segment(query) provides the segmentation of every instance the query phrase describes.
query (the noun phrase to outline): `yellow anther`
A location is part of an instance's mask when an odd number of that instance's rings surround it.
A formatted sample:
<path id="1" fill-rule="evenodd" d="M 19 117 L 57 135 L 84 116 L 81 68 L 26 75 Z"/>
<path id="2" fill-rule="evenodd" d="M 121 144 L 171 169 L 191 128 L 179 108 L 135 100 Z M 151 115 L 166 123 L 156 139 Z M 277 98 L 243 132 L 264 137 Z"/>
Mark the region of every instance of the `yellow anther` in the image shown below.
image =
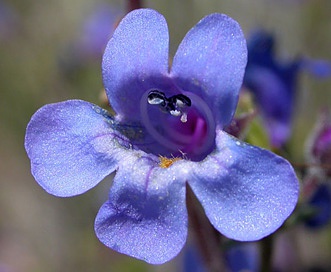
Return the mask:
<path id="1" fill-rule="evenodd" d="M 160 160 L 159 165 L 161 168 L 166 168 L 170 167 L 173 163 L 182 159 L 182 158 L 177 157 L 173 158 L 169 158 L 161 156 L 159 156 Z"/>

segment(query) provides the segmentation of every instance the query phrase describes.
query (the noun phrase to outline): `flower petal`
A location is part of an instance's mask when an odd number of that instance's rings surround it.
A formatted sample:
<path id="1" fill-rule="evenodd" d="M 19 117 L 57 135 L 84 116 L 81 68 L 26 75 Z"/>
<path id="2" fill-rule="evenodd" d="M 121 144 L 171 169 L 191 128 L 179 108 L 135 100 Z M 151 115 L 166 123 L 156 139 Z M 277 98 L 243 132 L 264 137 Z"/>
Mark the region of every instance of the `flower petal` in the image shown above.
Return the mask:
<path id="1" fill-rule="evenodd" d="M 110 192 L 109 199 L 101 208 L 97 216 L 95 223 L 95 229 L 98 239 L 107 246 L 117 251 L 145 261 L 152 264 L 160 264 L 170 260 L 177 255 L 182 248 L 186 240 L 187 232 L 187 213 L 185 203 L 185 179 L 178 180 L 178 175 L 174 172 L 176 168 L 172 167 L 165 169 L 153 166 L 153 163 L 145 158 L 135 159 L 127 160 L 125 164 L 121 165 L 115 177 L 113 185 Z"/>
<path id="2" fill-rule="evenodd" d="M 69 101 L 47 105 L 38 110 L 33 116 L 27 128 L 25 140 L 25 147 L 31 162 L 32 173 L 38 183 L 49 193 L 58 196 L 66 197 L 80 194 L 92 188 L 106 176 L 115 170 L 117 163 L 114 153 L 119 151 L 115 141 L 113 141 L 114 133 L 105 114 L 106 111 L 88 102 L 76 100 Z"/>
<path id="3" fill-rule="evenodd" d="M 194 173 L 189 180 L 190 185 L 204 208 L 209 219 L 216 229 L 229 238 L 242 241 L 251 241 L 260 239 L 270 234 L 280 227 L 292 212 L 297 202 L 299 187 L 298 181 L 292 168 L 286 160 L 266 150 L 243 143 L 223 132 L 219 131 L 217 138 L 217 150 L 208 157 Z"/>
<path id="4" fill-rule="evenodd" d="M 203 19 L 194 27 L 190 30 L 180 45 L 174 59 L 171 73 L 181 88 L 187 91 L 194 92 L 204 98 L 211 106 L 215 115 L 223 127 L 229 124 L 235 111 L 238 99 L 239 90 L 241 86 L 247 59 L 247 51 L 245 39 L 238 23 L 226 15 L 220 14 L 211 14 Z M 186 89 L 188 85 L 190 89 Z"/>
<path id="5" fill-rule="evenodd" d="M 169 41 L 167 24 L 163 16 L 154 10 L 146 9 L 138 9 L 127 14 L 118 26 L 108 44 L 104 53 L 102 67 L 103 79 L 108 98 L 112 107 L 117 114 L 130 118 L 134 118 L 139 109 L 139 102 L 144 92 L 152 88 L 158 83 L 156 78 L 166 74 L 168 71 L 168 45 Z"/>
<path id="6" fill-rule="evenodd" d="M 313 75 L 322 78 L 327 78 L 331 76 L 331 62 L 326 60 L 320 59 L 312 59 L 305 57 L 307 58 L 303 58 L 300 63 L 300 68 L 309 72 Z"/>

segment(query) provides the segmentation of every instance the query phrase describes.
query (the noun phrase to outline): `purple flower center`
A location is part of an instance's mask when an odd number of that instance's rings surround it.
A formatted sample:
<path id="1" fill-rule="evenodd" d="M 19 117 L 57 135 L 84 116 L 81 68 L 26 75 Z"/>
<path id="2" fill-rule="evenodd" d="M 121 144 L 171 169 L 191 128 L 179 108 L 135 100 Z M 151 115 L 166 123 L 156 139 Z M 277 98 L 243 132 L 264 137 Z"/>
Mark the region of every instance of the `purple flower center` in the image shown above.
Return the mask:
<path id="1" fill-rule="evenodd" d="M 181 92 L 172 96 L 167 96 L 164 91 L 152 89 L 154 90 L 148 90 L 142 95 L 140 103 L 140 110 L 143 124 L 151 137 L 165 150 L 167 154 L 162 154 L 168 157 L 179 156 L 183 156 L 194 161 L 198 161 L 202 159 L 211 152 L 214 147 L 215 141 L 215 121 L 212 113 L 206 102 L 196 95 L 190 92 Z"/>

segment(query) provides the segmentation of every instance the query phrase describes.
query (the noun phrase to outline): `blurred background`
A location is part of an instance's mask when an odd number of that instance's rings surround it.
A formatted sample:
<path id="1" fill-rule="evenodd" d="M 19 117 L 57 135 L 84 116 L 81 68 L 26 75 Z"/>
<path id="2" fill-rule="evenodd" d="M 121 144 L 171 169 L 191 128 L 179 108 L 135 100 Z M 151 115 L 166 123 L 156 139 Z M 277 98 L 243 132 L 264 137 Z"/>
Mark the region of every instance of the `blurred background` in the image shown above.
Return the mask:
<path id="1" fill-rule="evenodd" d="M 172 261 L 160 266 L 152 266 L 112 251 L 98 241 L 93 230 L 94 219 L 101 204 L 106 200 L 111 180 L 107 179 L 86 194 L 71 198 L 57 198 L 46 193 L 34 180 L 30 173 L 30 164 L 24 149 L 25 128 L 33 113 L 45 104 L 76 98 L 103 105 L 101 71 L 102 51 L 116 24 L 127 11 L 126 1 L 98 0 L 50 0 L 46 1 L 26 0 L 0 0 L 0 179 L 0 272 L 47 271 L 183 271 L 183 257 L 185 250 Z M 300 55 L 316 59 L 331 60 L 331 0 L 210 0 L 204 1 L 192 0 L 144 1 L 143 6 L 158 10 L 168 21 L 171 41 L 169 54 L 173 56 L 178 45 L 188 30 L 207 14 L 218 12 L 227 14 L 238 21 L 247 37 L 255 28 L 261 28 L 274 34 L 277 45 L 277 58 L 290 61 Z M 295 104 L 293 132 L 288 144 L 292 163 L 304 163 L 304 148 L 306 139 L 313 129 L 322 107 L 331 107 L 331 77 L 317 78 L 303 71 L 299 73 Z M 295 244 L 295 255 L 304 268 L 317 267 L 326 269 L 331 267 L 331 230 L 329 224 L 316 232 L 298 227 L 291 235 Z"/>

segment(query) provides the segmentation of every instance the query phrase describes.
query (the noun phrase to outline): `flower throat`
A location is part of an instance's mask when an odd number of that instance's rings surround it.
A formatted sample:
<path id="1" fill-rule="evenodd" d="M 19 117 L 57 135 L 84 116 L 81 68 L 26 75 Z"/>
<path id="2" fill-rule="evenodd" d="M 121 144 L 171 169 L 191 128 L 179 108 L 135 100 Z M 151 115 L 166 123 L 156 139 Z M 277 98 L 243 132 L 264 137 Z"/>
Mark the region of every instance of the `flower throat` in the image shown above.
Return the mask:
<path id="1" fill-rule="evenodd" d="M 157 90 L 153 90 L 149 92 L 148 97 L 148 103 L 152 105 L 156 105 L 160 107 L 164 112 L 168 112 L 173 116 L 177 117 L 181 116 L 180 120 L 184 123 L 187 122 L 187 115 L 186 108 L 191 106 L 191 100 L 186 96 L 182 94 L 175 95 L 170 97 L 171 98 L 167 98 L 164 93 Z"/>
<path id="2" fill-rule="evenodd" d="M 163 91 L 155 89 L 149 89 L 142 97 L 140 103 L 142 122 L 150 136 L 158 143 L 162 153 L 154 154 L 170 158 L 174 156 L 181 157 L 184 153 L 187 158 L 195 161 L 200 160 L 210 153 L 215 143 L 215 123 L 212 112 L 206 102 L 192 92 L 179 92 L 174 95 L 166 95 Z"/>

